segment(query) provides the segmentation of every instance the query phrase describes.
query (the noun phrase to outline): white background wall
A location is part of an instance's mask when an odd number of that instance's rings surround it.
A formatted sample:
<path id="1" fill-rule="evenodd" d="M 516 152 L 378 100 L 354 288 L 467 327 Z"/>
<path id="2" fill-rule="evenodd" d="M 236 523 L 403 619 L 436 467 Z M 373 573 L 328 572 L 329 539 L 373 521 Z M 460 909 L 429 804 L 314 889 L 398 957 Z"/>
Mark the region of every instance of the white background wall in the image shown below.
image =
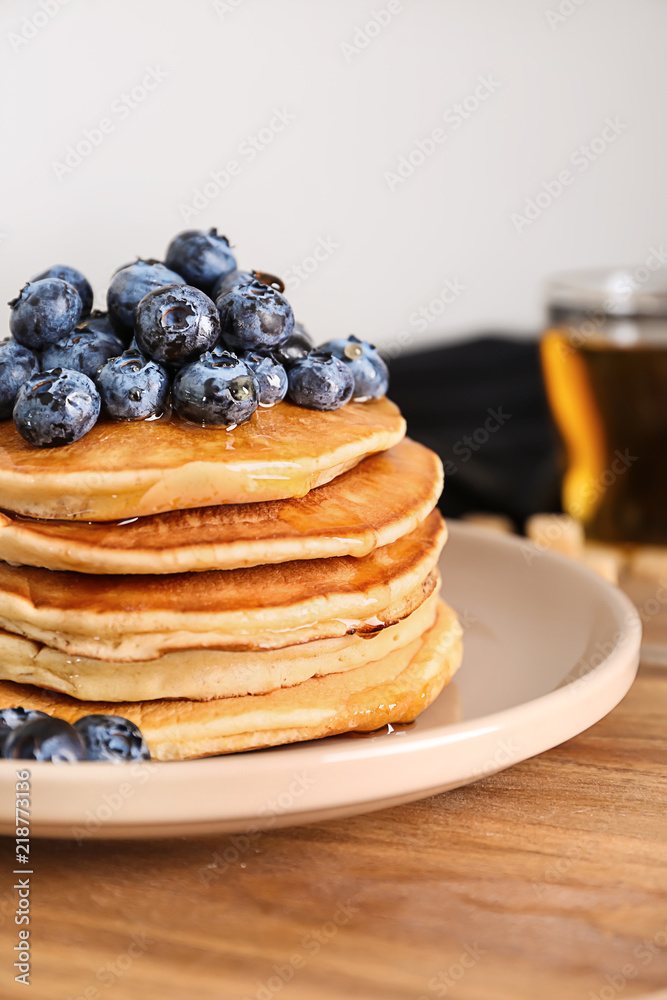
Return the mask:
<path id="1" fill-rule="evenodd" d="M 33 272 L 58 261 L 80 267 L 93 282 L 100 307 L 111 270 L 137 255 L 161 257 L 171 235 L 183 228 L 217 226 L 236 243 L 240 264 L 289 275 L 294 311 L 319 339 L 355 332 L 386 346 L 468 334 L 483 328 L 537 330 L 541 320 L 541 283 L 548 272 L 565 267 L 643 260 L 667 238 L 665 136 L 667 3 L 656 0 L 391 0 L 395 12 L 387 25 L 362 37 L 359 31 L 389 0 L 68 0 L 4 0 L 0 6 L 2 125 L 0 291 L 5 302 Z M 564 169 L 572 182 L 520 233 L 512 218 Z M 442 140 L 411 176 L 398 183 L 386 178 L 437 127 Z M 607 118 L 619 121 L 619 133 L 584 170 L 580 148 L 601 135 Z M 65 155 L 105 118 L 109 122 L 98 146 L 68 170 Z M 195 194 L 231 160 L 239 165 L 224 191 L 210 185 L 198 211 L 187 212 Z M 274 108 L 292 117 L 252 159 L 246 139 L 276 124 Z M 298 282 L 294 270 L 322 240 L 331 247 L 312 274 Z M 151 92 L 136 90 L 132 108 L 123 102 L 152 68 L 159 81 Z M 444 306 L 428 307 L 449 281 L 457 291 Z M 485 101 L 472 98 L 481 76 L 493 81 Z M 467 99 L 472 112 L 463 120 L 454 107 Z M 417 325 L 415 311 L 427 306 L 429 317 Z"/>

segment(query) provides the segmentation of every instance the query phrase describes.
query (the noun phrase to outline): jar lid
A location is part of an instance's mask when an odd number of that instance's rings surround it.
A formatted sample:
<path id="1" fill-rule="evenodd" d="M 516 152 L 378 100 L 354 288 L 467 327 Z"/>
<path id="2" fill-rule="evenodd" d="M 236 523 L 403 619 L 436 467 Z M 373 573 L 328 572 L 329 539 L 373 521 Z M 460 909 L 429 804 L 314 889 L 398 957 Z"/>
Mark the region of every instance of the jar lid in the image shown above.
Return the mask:
<path id="1" fill-rule="evenodd" d="M 599 311 L 613 315 L 626 316 L 667 316 L 667 269 L 657 256 L 648 258 L 657 262 L 657 268 L 652 269 L 647 265 L 607 268 L 584 269 L 556 274 L 547 283 L 547 301 L 549 306 L 586 311 Z"/>

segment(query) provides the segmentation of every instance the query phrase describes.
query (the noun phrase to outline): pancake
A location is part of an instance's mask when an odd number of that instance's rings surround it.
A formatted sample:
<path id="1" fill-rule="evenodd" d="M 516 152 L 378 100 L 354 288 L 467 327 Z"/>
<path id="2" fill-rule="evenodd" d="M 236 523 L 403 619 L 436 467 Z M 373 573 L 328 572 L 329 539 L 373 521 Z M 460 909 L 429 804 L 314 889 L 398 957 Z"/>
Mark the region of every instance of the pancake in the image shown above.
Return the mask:
<path id="1" fill-rule="evenodd" d="M 120 524 L 34 520 L 0 513 L 0 559 L 11 563 L 96 574 L 144 573 L 157 574 L 237 568 L 299 560 L 350 555 L 363 556 L 413 530 L 434 507 L 442 489 L 442 467 L 436 453 L 406 438 L 390 450 L 364 459 L 353 469 L 300 498 L 257 503 L 223 505 L 162 513 Z"/>
<path id="2" fill-rule="evenodd" d="M 92 713 L 116 714 L 134 721 L 140 728 L 155 760 L 179 760 L 284 744 L 356 730 L 371 731 L 390 723 L 409 723 L 433 701 L 458 668 L 461 658 L 461 629 L 453 611 L 440 602 L 436 622 L 422 637 L 382 658 L 351 670 L 312 678 L 300 684 L 266 694 L 206 701 L 155 701 L 139 703 L 84 702 L 33 687 L 0 681 L 0 708 L 18 706 L 41 710 L 71 722 Z"/>
<path id="3" fill-rule="evenodd" d="M 447 535 L 444 521 L 436 508 L 413 532 L 365 556 L 310 560 L 232 570 L 152 576 L 95 576 L 0 564 L 0 628 L 27 636 L 66 653 L 98 659 L 127 661 L 154 659 L 168 650 L 190 648 L 277 648 L 318 638 L 327 638 L 357 631 L 372 631 L 408 615 L 425 600 L 436 586 L 436 564 Z"/>
<path id="4" fill-rule="evenodd" d="M 100 420 L 87 435 L 72 444 L 56 448 L 36 448 L 22 439 L 11 420 L 0 422 L 0 508 L 38 518 L 67 518 L 92 521 L 119 520 L 162 512 L 222 504 L 257 502 L 303 496 L 357 464 L 362 458 L 396 445 L 405 435 L 405 422 L 395 405 L 385 398 L 361 403 L 350 403 L 335 411 L 313 411 L 286 402 L 257 411 L 249 421 L 231 430 L 195 425 L 173 417 L 128 423 Z"/>
<path id="5" fill-rule="evenodd" d="M 110 662 L 69 655 L 8 632 L 0 632 L 0 679 L 47 688 L 81 700 L 119 702 L 177 699 L 203 700 L 266 693 L 278 688 L 292 686 L 313 677 L 353 669 L 367 662 L 379 659 L 411 643 L 432 626 L 436 615 L 438 587 L 424 603 L 403 620 L 367 637 L 356 634 L 304 643 L 279 649 L 236 652 L 200 649 L 171 652 L 155 660 L 139 662 Z"/>

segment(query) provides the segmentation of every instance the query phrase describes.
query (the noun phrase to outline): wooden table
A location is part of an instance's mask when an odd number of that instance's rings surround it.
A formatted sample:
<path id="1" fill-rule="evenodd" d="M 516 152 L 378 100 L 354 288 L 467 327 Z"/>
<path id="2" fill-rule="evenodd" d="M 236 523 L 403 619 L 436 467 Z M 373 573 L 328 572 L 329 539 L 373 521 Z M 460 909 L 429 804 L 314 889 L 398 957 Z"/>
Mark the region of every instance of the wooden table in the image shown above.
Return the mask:
<path id="1" fill-rule="evenodd" d="M 32 1000 L 224 1000 L 243 997 L 288 1000 L 430 1000 L 443 996 L 473 1000 L 608 1000 L 667 995 L 667 901 L 667 670 L 644 665 L 632 690 L 617 709 L 590 730 L 554 750 L 466 788 L 406 806 L 348 820 L 268 832 L 249 846 L 238 840 L 229 865 L 222 858 L 230 837 L 148 842 L 34 842 L 32 983 L 29 990 L 12 982 L 12 947 L 17 941 L 10 841 L 1 844 L 7 897 L 1 896 L 0 997 L 28 996 Z"/>

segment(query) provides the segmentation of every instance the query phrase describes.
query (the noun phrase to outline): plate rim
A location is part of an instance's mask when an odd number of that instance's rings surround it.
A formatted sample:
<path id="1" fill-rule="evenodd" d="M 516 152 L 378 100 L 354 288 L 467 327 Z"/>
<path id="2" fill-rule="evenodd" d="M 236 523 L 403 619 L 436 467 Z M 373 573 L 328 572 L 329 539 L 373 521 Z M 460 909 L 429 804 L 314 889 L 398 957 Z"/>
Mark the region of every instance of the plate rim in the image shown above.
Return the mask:
<path id="1" fill-rule="evenodd" d="M 225 776 L 222 769 L 233 765 L 226 762 L 230 757 L 233 762 L 235 780 L 240 780 L 260 768 L 264 774 L 284 773 L 287 754 L 295 753 L 292 770 L 306 771 L 352 761 L 387 759 L 458 744 L 481 735 L 507 730 L 524 715 L 527 706 L 540 717 L 562 713 L 564 705 L 571 700 L 573 687 L 582 682 L 592 694 L 598 687 L 607 688 L 610 676 L 617 675 L 617 684 L 627 675 L 619 701 L 630 688 L 639 663 L 641 636 L 641 622 L 637 610 L 625 594 L 584 565 L 557 553 L 538 549 L 526 539 L 449 519 L 448 525 L 452 538 L 467 539 L 501 550 L 537 552 L 566 572 L 582 578 L 602 595 L 622 630 L 612 650 L 599 664 L 565 684 L 509 707 L 458 722 L 438 724 L 427 730 L 403 733 L 400 739 L 385 740 L 372 738 L 354 743 L 350 741 L 337 746 L 317 740 L 234 754 L 226 754 L 192 760 L 145 762 L 159 765 L 150 777 L 160 791 L 178 784 L 186 770 L 197 764 L 199 774 Z M 94 774 L 101 776 L 101 793 L 112 775 L 118 783 L 123 777 L 122 766 L 100 762 L 80 762 L 74 767 L 57 767 L 54 774 L 51 763 L 30 761 L 25 764 L 43 781 L 50 772 L 49 784 L 56 791 L 78 787 L 83 790 Z M 151 826 L 150 820 L 123 820 L 122 815 L 104 822 L 103 836 L 113 838 L 121 828 Z M 69 819 L 44 819 L 37 820 L 35 826 L 49 829 L 49 833 L 34 832 L 35 836 L 55 835 L 56 827 L 71 836 L 74 824 Z M 6 787 L 13 772 L 22 762 L 0 760 L 0 787 Z M 286 823 L 310 822 L 308 808 L 301 810 L 297 807 L 282 818 Z M 175 818 L 154 821 L 152 829 L 156 836 L 180 822 Z M 497 771 L 546 751 L 540 750 L 521 755 L 507 764 L 500 764 Z M 558 745 L 605 716 L 609 708 L 583 727 L 575 725 L 576 732 L 549 746 Z M 195 835 L 197 826 L 208 824 L 212 827 L 216 821 L 199 818 L 186 823 Z M 367 799 L 368 811 L 381 807 L 383 799 Z M 219 823 L 230 820 L 230 816 L 220 815 Z M 361 812 L 351 801 L 351 811 Z M 339 814 L 344 815 L 344 806 L 339 806 Z M 247 817 L 247 826 L 254 820 Z M 478 780 L 484 774 L 469 779 Z"/>

